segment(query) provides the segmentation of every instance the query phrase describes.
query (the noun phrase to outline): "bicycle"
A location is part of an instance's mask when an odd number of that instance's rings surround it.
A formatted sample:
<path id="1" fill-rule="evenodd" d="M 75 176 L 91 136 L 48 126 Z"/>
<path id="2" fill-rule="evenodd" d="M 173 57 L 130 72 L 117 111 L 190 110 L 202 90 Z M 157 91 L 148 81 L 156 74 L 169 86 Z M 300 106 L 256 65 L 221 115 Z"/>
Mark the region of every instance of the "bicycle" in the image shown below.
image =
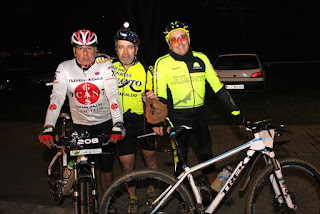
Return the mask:
<path id="1" fill-rule="evenodd" d="M 70 119 L 69 114 L 63 113 L 58 117 L 62 119 L 62 134 L 59 139 L 59 141 L 55 143 L 57 148 L 57 152 L 51 161 L 48 167 L 48 175 L 47 179 L 49 184 L 51 194 L 55 204 L 63 204 L 65 197 L 70 195 L 73 196 L 74 205 L 75 209 L 75 213 L 87 214 L 88 213 L 93 214 L 98 212 L 98 204 L 97 189 L 95 171 L 95 162 L 86 155 L 97 155 L 105 152 L 109 152 L 113 149 L 107 136 L 103 134 L 96 136 L 87 132 L 80 135 L 75 131 L 69 136 L 66 135 L 66 121 Z M 71 158 L 75 159 L 73 163 L 73 168 L 70 172 L 67 166 Z M 63 176 L 67 170 L 69 173 L 68 177 Z"/>
<path id="2" fill-rule="evenodd" d="M 177 140 L 177 136 L 182 132 L 192 127 L 184 126 L 177 127 L 172 129 L 170 136 L 175 141 L 178 156 L 184 167 L 184 171 L 176 178 L 160 170 L 145 169 L 133 171 L 118 178 L 112 183 L 105 193 L 100 204 L 100 213 L 123 213 L 122 209 L 126 214 L 127 198 L 126 186 L 132 184 L 136 185 L 136 191 L 140 201 L 138 213 L 213 213 L 217 208 L 238 178 L 241 172 L 245 169 L 247 170 L 242 184 L 242 188 L 246 188 L 249 182 L 252 169 L 260 157 L 263 157 L 266 166 L 260 170 L 252 180 L 249 187 L 245 207 L 245 213 L 320 213 L 320 172 L 312 165 L 305 161 L 294 158 L 286 158 L 276 159 L 275 152 L 273 148 L 275 144 L 274 137 L 290 131 L 284 126 L 276 126 L 272 125 L 271 120 L 263 120 L 263 121 L 247 124 L 246 129 L 254 134 L 254 138 L 246 143 L 200 164 L 190 167 L 185 164 L 180 152 Z M 206 208 L 203 204 L 202 197 L 194 179 L 192 173 L 205 167 L 239 153 L 245 150 L 245 155 L 235 168 L 221 189 L 210 202 Z M 156 196 L 154 200 L 150 202 L 146 201 L 145 194 L 149 184 L 154 184 L 154 192 Z M 186 187 L 184 183 L 189 183 L 191 191 Z"/>

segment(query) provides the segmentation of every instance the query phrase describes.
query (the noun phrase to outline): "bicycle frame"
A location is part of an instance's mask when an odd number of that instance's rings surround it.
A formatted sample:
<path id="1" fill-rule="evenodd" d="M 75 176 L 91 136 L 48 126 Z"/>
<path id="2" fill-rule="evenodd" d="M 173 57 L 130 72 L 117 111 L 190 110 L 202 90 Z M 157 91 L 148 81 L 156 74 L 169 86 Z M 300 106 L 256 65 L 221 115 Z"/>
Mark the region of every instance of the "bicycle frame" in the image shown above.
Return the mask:
<path id="1" fill-rule="evenodd" d="M 63 180 L 61 181 L 65 187 L 64 191 L 67 193 L 69 192 L 72 186 L 72 184 L 77 182 L 77 180 L 83 177 L 88 177 L 92 179 L 93 180 L 95 180 L 94 162 L 88 163 L 88 158 L 85 156 L 82 155 L 78 156 L 77 160 L 74 164 L 73 172 L 71 176 L 73 175 L 74 177 L 74 182 L 69 184 L 69 182 L 65 184 Z M 60 150 L 52 159 L 48 167 L 48 176 L 52 175 L 51 174 L 52 167 L 53 165 L 60 155 L 64 156 L 63 157 L 63 164 L 62 162 L 63 168 L 66 168 L 68 163 L 66 151 L 67 148 L 64 145 Z M 86 165 L 90 166 L 91 170 L 90 173 L 78 173 L 79 165 Z"/>
<path id="2" fill-rule="evenodd" d="M 213 213 L 217 207 L 231 188 L 239 176 L 239 175 L 246 166 L 256 152 L 261 152 L 267 156 L 268 156 L 270 161 L 266 164 L 273 164 L 274 166 L 276 176 L 272 175 L 270 176 L 270 180 L 272 184 L 275 194 L 275 198 L 281 203 L 286 202 L 289 208 L 293 209 L 297 208 L 293 203 L 286 187 L 285 183 L 283 179 L 281 168 L 278 162 L 275 158 L 275 154 L 272 148 L 268 148 L 263 140 L 259 134 L 260 133 L 254 133 L 254 139 L 253 139 L 242 145 L 222 154 L 207 161 L 191 167 L 186 166 L 184 169 L 185 171 L 178 176 L 178 182 L 174 186 L 170 186 L 152 203 L 154 204 L 158 203 L 158 204 L 151 213 L 156 213 L 161 206 L 175 190 L 185 179 L 187 177 L 198 205 L 202 205 L 201 197 L 199 192 L 196 186 L 192 173 L 196 171 L 218 162 L 238 153 L 243 150 L 248 149 L 246 158 L 242 159 L 232 173 L 229 178 L 211 203 L 204 212 L 208 213 Z M 284 199 L 280 196 L 283 195 Z"/>
<path id="3" fill-rule="evenodd" d="M 68 157 L 67 153 L 70 149 L 70 146 L 63 145 L 61 146 L 55 145 L 60 149 L 57 153 L 52 159 L 48 167 L 48 176 L 50 176 L 52 172 L 52 168 L 58 158 L 62 155 L 62 166 L 61 179 L 57 182 L 61 182 L 62 190 L 62 195 L 68 195 L 74 186 L 73 192 L 75 205 L 75 213 L 77 213 L 80 208 L 80 203 L 78 203 L 78 198 L 80 197 L 79 188 L 77 184 L 81 178 L 89 178 L 91 181 L 92 187 L 91 196 L 96 197 L 98 192 L 97 189 L 95 171 L 95 162 L 93 161 L 90 162 L 88 159 L 87 154 L 91 154 L 90 151 L 84 150 L 79 150 L 85 152 L 81 153 L 79 152 L 70 154 L 71 157 L 77 156 L 76 160 L 73 165 L 72 175 L 66 180 L 62 178 L 63 171 L 67 168 L 68 162 Z M 66 120 L 71 118 L 66 114 L 61 114 L 62 120 L 62 134 L 59 139 L 66 137 Z"/>

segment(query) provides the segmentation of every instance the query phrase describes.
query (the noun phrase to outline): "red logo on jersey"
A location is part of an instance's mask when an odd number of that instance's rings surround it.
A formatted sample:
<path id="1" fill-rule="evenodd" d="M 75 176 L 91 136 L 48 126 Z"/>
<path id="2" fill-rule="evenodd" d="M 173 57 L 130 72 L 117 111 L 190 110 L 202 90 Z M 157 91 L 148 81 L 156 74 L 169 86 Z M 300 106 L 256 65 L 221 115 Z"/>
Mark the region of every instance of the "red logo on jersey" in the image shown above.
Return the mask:
<path id="1" fill-rule="evenodd" d="M 51 104 L 49 107 L 50 110 L 56 110 L 57 108 L 58 107 L 54 104 Z"/>
<path id="2" fill-rule="evenodd" d="M 114 110 L 118 108 L 118 104 L 114 103 L 111 105 L 111 109 Z"/>
<path id="3" fill-rule="evenodd" d="M 84 105 L 90 105 L 94 103 L 98 100 L 100 96 L 100 92 L 99 88 L 95 85 L 91 83 L 83 83 L 76 87 L 75 92 L 75 96 L 78 101 L 79 102 Z"/>

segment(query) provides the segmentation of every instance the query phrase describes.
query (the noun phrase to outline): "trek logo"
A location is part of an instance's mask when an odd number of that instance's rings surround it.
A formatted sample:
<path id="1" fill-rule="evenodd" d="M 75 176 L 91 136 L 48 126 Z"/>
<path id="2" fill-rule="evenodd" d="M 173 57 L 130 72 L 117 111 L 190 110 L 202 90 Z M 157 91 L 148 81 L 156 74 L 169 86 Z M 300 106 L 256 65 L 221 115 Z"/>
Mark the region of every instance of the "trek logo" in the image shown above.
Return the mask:
<path id="1" fill-rule="evenodd" d="M 248 162 L 249 162 L 250 158 L 252 158 L 252 155 L 247 155 L 244 160 L 240 162 L 234 171 L 235 171 L 234 175 L 230 178 L 229 177 L 230 181 L 227 184 L 225 188 L 221 191 L 225 194 L 231 189 L 231 187 L 234 183 L 243 169 L 244 169 Z"/>
<path id="2" fill-rule="evenodd" d="M 95 85 L 91 83 L 85 82 L 76 87 L 75 92 L 75 96 L 78 102 L 84 105 L 90 105 L 94 103 L 98 100 L 100 96 L 100 92 L 99 88 Z"/>

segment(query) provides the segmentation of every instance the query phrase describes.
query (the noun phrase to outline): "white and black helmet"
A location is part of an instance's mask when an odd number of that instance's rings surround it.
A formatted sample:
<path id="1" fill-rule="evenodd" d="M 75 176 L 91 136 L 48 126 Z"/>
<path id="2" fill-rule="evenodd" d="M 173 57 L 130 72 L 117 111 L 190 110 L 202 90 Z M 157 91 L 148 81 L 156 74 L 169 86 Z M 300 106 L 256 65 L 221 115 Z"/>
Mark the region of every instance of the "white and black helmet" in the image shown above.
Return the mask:
<path id="1" fill-rule="evenodd" d="M 76 32 L 74 32 L 71 38 L 71 43 L 73 46 L 78 45 L 88 45 L 86 46 L 94 45 L 94 46 L 98 44 L 97 35 L 93 32 L 89 31 L 91 30 L 81 29 L 83 30 L 79 30 Z"/>

